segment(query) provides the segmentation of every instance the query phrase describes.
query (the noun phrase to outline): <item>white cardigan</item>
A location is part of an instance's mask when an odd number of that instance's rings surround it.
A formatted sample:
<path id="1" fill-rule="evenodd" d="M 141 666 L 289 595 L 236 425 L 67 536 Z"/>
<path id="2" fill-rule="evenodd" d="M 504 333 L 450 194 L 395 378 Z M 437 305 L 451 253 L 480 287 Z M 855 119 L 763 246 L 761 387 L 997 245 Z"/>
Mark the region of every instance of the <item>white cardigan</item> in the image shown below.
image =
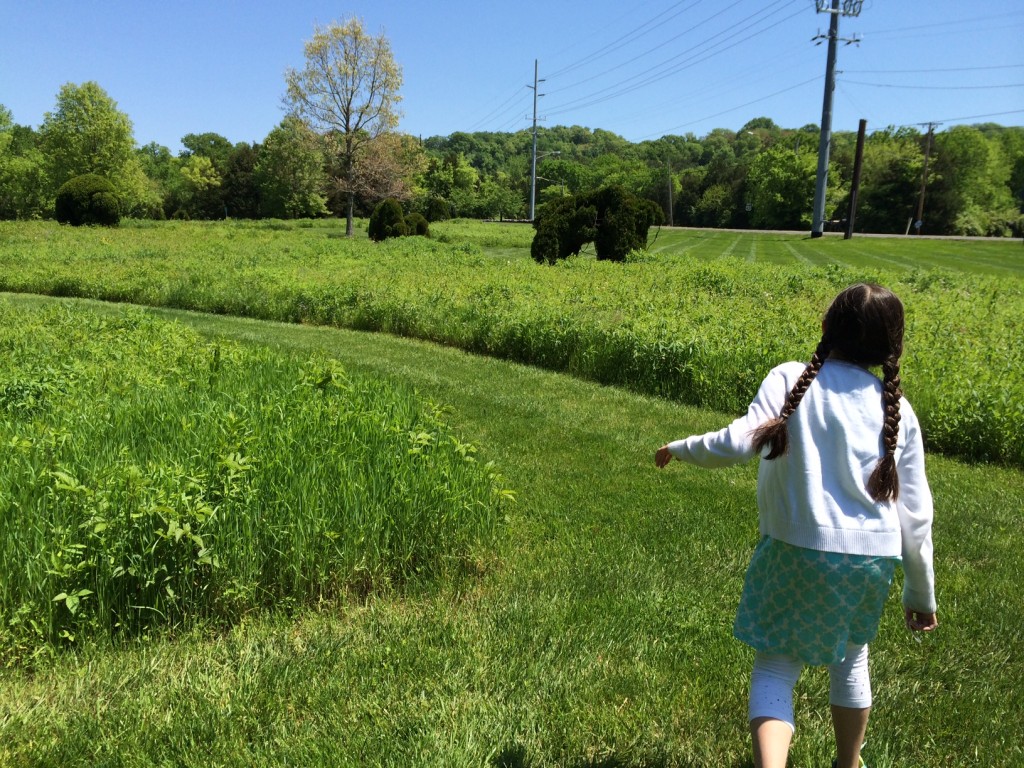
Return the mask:
<path id="1" fill-rule="evenodd" d="M 871 371 L 846 362 L 828 359 L 788 421 L 789 452 L 773 460 L 760 460 L 757 492 L 760 534 L 804 548 L 871 556 L 902 556 L 904 576 L 903 606 L 921 612 L 935 612 L 932 535 L 933 502 L 925 473 L 923 444 L 918 419 L 907 400 L 901 399 L 899 433 L 895 457 L 899 480 L 899 498 L 891 502 L 874 502 L 865 486 L 884 449 L 881 437 L 884 417 L 882 383 Z M 677 459 L 705 467 L 724 467 L 746 461 L 755 456 L 750 432 L 779 414 L 791 389 L 807 366 L 792 361 L 775 367 L 762 383 L 746 414 L 722 430 L 669 443 L 668 449 Z"/>

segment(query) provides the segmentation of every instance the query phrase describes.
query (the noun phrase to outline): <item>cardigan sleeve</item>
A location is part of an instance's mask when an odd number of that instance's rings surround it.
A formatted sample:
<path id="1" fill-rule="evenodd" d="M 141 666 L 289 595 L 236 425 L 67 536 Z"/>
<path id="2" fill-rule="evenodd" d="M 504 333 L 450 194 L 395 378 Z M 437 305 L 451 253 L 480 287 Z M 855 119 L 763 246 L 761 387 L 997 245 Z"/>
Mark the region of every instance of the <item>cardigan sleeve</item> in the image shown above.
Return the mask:
<path id="1" fill-rule="evenodd" d="M 790 363 L 774 368 L 761 384 L 757 394 L 745 413 L 721 430 L 674 441 L 667 445 L 669 452 L 679 460 L 709 468 L 726 467 L 749 461 L 755 454 L 750 434 L 762 424 L 779 415 L 790 387 L 782 371 Z"/>
<path id="2" fill-rule="evenodd" d="M 917 419 L 907 401 L 902 401 L 901 406 L 903 424 L 907 430 L 907 442 L 898 463 L 899 490 L 897 505 L 902 537 L 902 555 L 904 575 L 903 606 L 916 611 L 932 613 L 936 610 L 934 583 L 932 529 L 933 513 L 933 501 L 925 473 L 923 441 Z"/>

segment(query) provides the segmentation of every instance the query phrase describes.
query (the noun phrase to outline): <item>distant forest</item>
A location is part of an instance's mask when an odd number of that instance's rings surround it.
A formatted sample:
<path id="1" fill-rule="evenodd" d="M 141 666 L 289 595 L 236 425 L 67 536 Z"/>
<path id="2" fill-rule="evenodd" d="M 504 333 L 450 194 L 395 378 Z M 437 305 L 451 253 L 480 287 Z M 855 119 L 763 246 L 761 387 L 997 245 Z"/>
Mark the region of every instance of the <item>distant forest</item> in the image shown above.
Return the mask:
<path id="1" fill-rule="evenodd" d="M 0 219 L 50 218 L 57 189 L 76 174 L 99 173 L 115 183 L 124 216 L 155 219 L 290 218 L 344 215 L 345 195 L 336 136 L 315 133 L 297 118 L 287 117 L 259 143 L 234 143 L 215 133 L 186 134 L 178 154 L 154 143 L 136 147 L 130 121 L 96 83 L 64 86 L 55 109 L 38 129 L 13 123 L 10 111 L 0 106 Z M 608 131 L 577 126 L 538 127 L 535 207 L 562 196 L 583 194 L 613 184 L 658 203 L 670 225 L 726 228 L 809 229 L 817 163 L 819 127 L 784 128 L 760 116 L 735 129 L 720 128 L 700 137 L 687 133 L 634 144 Z M 1024 128 L 986 124 L 953 127 L 930 135 L 911 128 L 884 128 L 867 134 L 855 222 L 857 232 L 905 233 L 922 206 L 922 233 L 995 236 L 1024 236 Z M 367 216 L 380 200 L 391 197 L 431 221 L 447 218 L 525 219 L 529 214 L 533 133 L 525 130 L 512 133 L 462 133 L 424 138 L 390 132 L 365 145 L 355 180 L 356 214 Z M 834 227 L 848 215 L 857 134 L 833 132 L 825 214 Z"/>

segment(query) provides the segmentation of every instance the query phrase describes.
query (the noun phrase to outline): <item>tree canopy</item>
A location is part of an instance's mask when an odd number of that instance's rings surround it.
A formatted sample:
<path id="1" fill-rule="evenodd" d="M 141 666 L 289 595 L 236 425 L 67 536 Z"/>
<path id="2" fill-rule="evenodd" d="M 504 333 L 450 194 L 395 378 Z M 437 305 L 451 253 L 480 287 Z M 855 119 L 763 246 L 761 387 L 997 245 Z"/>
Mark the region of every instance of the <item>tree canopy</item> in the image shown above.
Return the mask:
<path id="1" fill-rule="evenodd" d="M 201 218 L 328 215 L 368 216 L 385 197 L 401 201 L 405 214 L 418 213 L 430 221 L 451 217 L 523 219 L 530 193 L 531 132 L 460 132 L 421 139 L 395 131 L 400 74 L 385 38 L 368 36 L 356 20 L 321 29 L 306 48 L 314 61 L 340 64 L 351 41 L 356 59 L 371 68 L 373 61 L 391 63 L 381 71 L 394 73 L 390 95 L 372 111 L 368 95 L 353 97 L 348 134 L 343 112 L 338 112 L 341 127 L 294 112 L 258 144 L 233 143 L 215 132 L 186 133 L 179 153 L 154 143 L 135 148 L 130 121 L 97 84 L 65 85 L 40 130 L 17 124 L 11 112 L 0 105 L 0 218 L 52 217 L 56 189 L 67 174 L 98 173 L 114 183 L 124 216 Z M 687 133 L 634 144 L 608 131 L 575 125 L 538 128 L 537 199 L 543 207 L 614 185 L 661 206 L 665 221 L 684 226 L 785 229 L 806 227 L 809 222 L 818 127 L 785 128 L 766 117 L 753 117 L 737 129 L 719 128 L 701 137 Z M 1024 236 L 1024 127 L 985 124 L 951 127 L 930 137 L 916 129 L 888 127 L 867 133 L 855 225 L 858 231 L 903 234 L 916 213 L 924 180 L 924 233 Z M 853 131 L 833 131 L 826 220 L 842 220 L 848 216 L 856 142 Z M 310 85 L 313 80 L 294 74 L 297 83 Z M 922 179 L 926 151 L 929 155 L 927 178 Z M 360 105 L 370 110 L 360 118 L 354 110 Z"/>
<path id="2" fill-rule="evenodd" d="M 401 99 L 402 70 L 395 62 L 388 39 L 382 34 L 375 36 L 366 33 L 361 19 L 351 18 L 315 29 L 314 36 L 304 45 L 305 67 L 301 70 L 289 69 L 286 73 L 286 102 L 292 113 L 306 122 L 313 130 L 338 136 L 336 150 L 340 168 L 334 183 L 348 195 L 347 232 L 351 236 L 359 165 L 365 147 L 397 126 L 400 115 L 397 106 Z"/>
<path id="3" fill-rule="evenodd" d="M 119 110 L 116 103 L 97 83 L 91 81 L 78 85 L 68 83 L 61 87 L 54 112 L 46 113 L 40 131 L 40 144 L 45 158 L 48 181 L 53 192 L 71 178 L 89 174 L 101 176 L 112 183 L 125 211 L 130 211 L 143 203 L 147 186 L 141 166 L 134 153 L 135 143 L 132 124 L 127 115 Z"/>

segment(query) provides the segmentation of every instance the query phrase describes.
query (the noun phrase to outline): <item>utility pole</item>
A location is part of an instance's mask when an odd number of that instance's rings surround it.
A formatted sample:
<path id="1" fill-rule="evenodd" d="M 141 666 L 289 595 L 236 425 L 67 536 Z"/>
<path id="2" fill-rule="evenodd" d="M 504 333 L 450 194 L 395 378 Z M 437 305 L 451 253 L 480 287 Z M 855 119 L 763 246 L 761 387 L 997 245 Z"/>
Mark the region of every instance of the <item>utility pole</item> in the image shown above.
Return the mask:
<path id="1" fill-rule="evenodd" d="M 926 138 L 926 144 L 921 183 L 916 215 L 914 223 L 915 234 L 921 234 L 923 223 L 923 214 L 927 175 L 933 132 L 938 123 L 928 122 L 928 132 Z"/>
<path id="2" fill-rule="evenodd" d="M 857 203 L 859 192 L 867 121 L 861 118 L 859 125 L 854 166 L 848 215 L 844 239 L 851 239 L 853 234 Z"/>
<path id="3" fill-rule="evenodd" d="M 538 97 L 544 95 L 538 93 L 538 84 L 545 81 L 542 79 L 538 80 L 538 62 L 535 58 L 535 70 L 533 86 L 527 85 L 528 88 L 532 88 L 533 92 L 532 154 L 531 155 L 531 179 L 529 213 L 529 220 L 534 222 L 535 216 L 536 182 L 537 150 L 537 101 Z"/>
<path id="4" fill-rule="evenodd" d="M 814 199 L 811 238 L 822 237 L 823 232 L 828 166 L 831 142 L 832 105 L 835 80 L 836 49 L 838 40 L 839 16 L 859 16 L 864 0 L 831 0 L 831 8 L 827 0 L 816 0 L 816 11 L 831 14 L 828 37 L 826 72 L 820 133 L 815 194 Z M 859 41 L 855 38 L 843 41 L 849 44 Z M 818 34 L 814 39 L 820 41 L 822 35 Z"/>
<path id="5" fill-rule="evenodd" d="M 674 226 L 674 208 L 673 191 L 674 183 L 671 170 L 671 163 L 667 161 L 668 181 L 668 226 Z"/>

